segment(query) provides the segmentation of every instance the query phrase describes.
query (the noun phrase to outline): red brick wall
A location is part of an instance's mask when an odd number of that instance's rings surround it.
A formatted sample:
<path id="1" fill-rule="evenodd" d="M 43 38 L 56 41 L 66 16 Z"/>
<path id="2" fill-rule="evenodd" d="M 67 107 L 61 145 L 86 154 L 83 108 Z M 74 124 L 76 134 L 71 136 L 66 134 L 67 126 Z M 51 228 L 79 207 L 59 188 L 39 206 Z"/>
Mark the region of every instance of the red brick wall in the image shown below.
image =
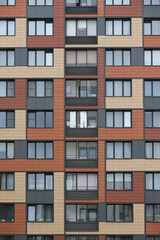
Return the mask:
<path id="1" fill-rule="evenodd" d="M 159 234 L 160 234 L 160 223 L 146 223 L 146 234 L 150 235 L 154 234 L 152 235 Z"/>
<path id="2" fill-rule="evenodd" d="M 160 36 L 144 36 L 144 47 L 160 47 Z"/>
<path id="3" fill-rule="evenodd" d="M 145 128 L 145 139 L 149 139 L 152 140 L 156 139 L 159 140 L 160 138 L 160 128 Z"/>

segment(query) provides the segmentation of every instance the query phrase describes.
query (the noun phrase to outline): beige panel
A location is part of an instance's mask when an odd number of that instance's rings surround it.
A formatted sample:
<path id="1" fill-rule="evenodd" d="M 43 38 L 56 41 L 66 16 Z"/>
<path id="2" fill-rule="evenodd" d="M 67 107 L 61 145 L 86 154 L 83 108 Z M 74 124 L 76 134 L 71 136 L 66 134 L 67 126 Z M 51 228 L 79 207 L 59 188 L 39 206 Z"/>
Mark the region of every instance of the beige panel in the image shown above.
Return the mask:
<path id="1" fill-rule="evenodd" d="M 24 172 L 15 172 L 15 190 L 13 191 L 0 191 L 0 202 L 25 202 L 26 200 L 26 179 L 25 175 L 26 176 Z"/>
<path id="2" fill-rule="evenodd" d="M 26 138 L 26 111 L 24 110 L 15 110 L 15 128 L 0 128 L 0 140 L 25 140 Z"/>
<path id="3" fill-rule="evenodd" d="M 141 79 L 132 79 L 132 97 L 106 97 L 106 107 L 107 109 L 122 108 L 143 108 L 143 80 Z"/>
<path id="4" fill-rule="evenodd" d="M 60 172 L 55 172 L 54 175 L 54 222 L 52 223 L 27 223 L 27 234 L 64 234 L 64 173 Z"/>
<path id="5" fill-rule="evenodd" d="M 98 46 L 101 47 L 142 47 L 142 18 L 132 18 L 131 21 L 131 35 L 129 36 L 98 36 Z"/>
<path id="6" fill-rule="evenodd" d="M 26 18 L 16 18 L 15 21 L 15 36 L 0 36 L 0 47 L 26 47 Z"/>
<path id="7" fill-rule="evenodd" d="M 107 159 L 106 162 L 106 171 L 160 171 L 160 162 L 159 160 L 151 159 L 133 159 L 121 160 L 117 160 Z"/>
<path id="8" fill-rule="evenodd" d="M 60 49 L 56 48 L 58 49 L 54 49 L 54 66 L 50 67 L 34 67 L 24 66 L 6 67 L 0 67 L 0 74 L 1 78 L 63 78 L 64 76 L 64 49 Z"/>
<path id="9" fill-rule="evenodd" d="M 104 222 L 100 222 L 99 225 L 99 232 L 94 232 L 94 234 L 144 234 L 144 204 L 134 204 L 133 206 L 134 210 L 133 217 L 134 221 L 130 223 L 117 223 L 119 222 L 114 223 L 108 222 L 110 223 Z M 68 232 L 65 234 L 82 234 L 79 232 Z M 83 234 L 93 234 L 93 232 L 83 232 Z"/>

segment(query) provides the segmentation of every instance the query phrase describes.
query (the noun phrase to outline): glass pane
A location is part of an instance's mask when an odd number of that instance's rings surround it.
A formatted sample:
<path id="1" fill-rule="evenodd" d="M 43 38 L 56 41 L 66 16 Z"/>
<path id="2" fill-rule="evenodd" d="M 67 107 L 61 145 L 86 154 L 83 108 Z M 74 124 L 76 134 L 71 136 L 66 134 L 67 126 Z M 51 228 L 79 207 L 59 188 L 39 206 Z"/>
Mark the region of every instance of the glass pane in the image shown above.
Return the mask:
<path id="1" fill-rule="evenodd" d="M 53 143 L 51 143 L 47 142 L 46 145 L 46 159 L 50 159 L 53 158 Z"/>
<path id="2" fill-rule="evenodd" d="M 112 5 L 112 0 L 106 0 L 106 5 Z"/>
<path id="3" fill-rule="evenodd" d="M 37 51 L 36 54 L 36 62 L 37 60 L 36 65 L 39 66 L 44 66 L 44 62 L 45 52 L 43 51 Z"/>
<path id="4" fill-rule="evenodd" d="M 152 0 L 144 0 L 144 5 L 150 5 L 151 4 L 150 1 Z"/>
<path id="5" fill-rule="evenodd" d="M 97 34 L 97 24 L 96 20 L 90 20 L 88 21 L 87 32 L 87 36 L 96 36 Z"/>
<path id="6" fill-rule="evenodd" d="M 117 158 L 122 159 L 123 157 L 123 143 L 120 143 L 116 142 L 115 145 L 115 158 Z"/>
<path id="7" fill-rule="evenodd" d="M 97 190 L 97 186 L 98 188 L 97 183 L 98 183 L 97 178 L 97 174 L 95 173 L 89 173 L 88 176 L 88 190 Z"/>
<path id="8" fill-rule="evenodd" d="M 160 5 L 160 0 L 152 0 L 152 5 Z"/>
<path id="9" fill-rule="evenodd" d="M 112 0 L 114 1 L 114 5 L 122 5 L 122 0 Z"/>
<path id="10" fill-rule="evenodd" d="M 6 157 L 6 144 L 4 143 L 0 143 L 0 159 L 5 159 Z"/>
<path id="11" fill-rule="evenodd" d="M 44 190 L 44 174 L 36 174 L 36 190 Z"/>
<path id="12" fill-rule="evenodd" d="M 131 176 L 133 175 L 129 174 L 124 174 L 124 189 L 127 190 L 131 190 L 132 186 L 132 177 Z"/>
<path id="13" fill-rule="evenodd" d="M 6 190 L 6 174 L 4 173 L 2 174 L 1 172 L 0 177 L 0 190 Z"/>
<path id="14" fill-rule="evenodd" d="M 114 205 L 107 205 L 107 221 L 112 221 L 113 223 L 114 219 Z"/>
<path id="15" fill-rule="evenodd" d="M 46 66 L 53 66 L 53 53 L 46 53 Z"/>
<path id="16" fill-rule="evenodd" d="M 125 142 L 124 145 L 124 158 L 131 158 L 131 143 L 129 142 Z"/>
<path id="17" fill-rule="evenodd" d="M 113 112 L 106 112 L 106 127 L 113 127 Z"/>
<path id="18" fill-rule="evenodd" d="M 28 158 L 35 158 L 35 143 L 28 143 Z"/>
<path id="19" fill-rule="evenodd" d="M 53 5 L 53 0 L 46 0 L 46 5 Z"/>
<path id="20" fill-rule="evenodd" d="M 35 118 L 36 114 L 31 112 L 29 112 L 28 115 L 28 127 L 31 128 L 29 127 L 34 127 L 35 129 Z"/>
<path id="21" fill-rule="evenodd" d="M 106 96 L 113 96 L 113 81 L 106 81 Z"/>
<path id="22" fill-rule="evenodd" d="M 121 173 L 116 173 L 115 176 L 115 190 L 123 190 L 123 174 Z"/>
<path id="23" fill-rule="evenodd" d="M 114 53 L 114 65 L 118 66 L 122 66 L 122 51 L 117 50 L 119 51 L 115 50 Z"/>
<path id="24" fill-rule="evenodd" d="M 106 66 L 112 66 L 113 64 L 113 51 L 106 51 Z"/>
<path id="25" fill-rule="evenodd" d="M 106 23 L 106 35 L 113 35 L 113 24 L 112 26 L 113 22 L 114 21 L 111 21 L 107 20 Z"/>
<path id="26" fill-rule="evenodd" d="M 156 222 L 160 222 L 160 205 L 154 205 L 154 221 Z"/>
<path id="27" fill-rule="evenodd" d="M 44 159 L 45 155 L 44 157 L 44 143 L 36 143 L 36 158 L 40 159 Z"/>
<path id="28" fill-rule="evenodd" d="M 113 143 L 107 143 L 106 147 L 107 145 L 106 153 L 107 151 L 107 158 L 113 158 L 114 157 L 113 154 Z"/>
<path id="29" fill-rule="evenodd" d="M 154 158 L 160 158 L 160 143 L 158 142 L 154 142 Z"/>
<path id="30" fill-rule="evenodd" d="M 72 142 L 68 142 L 67 144 L 66 142 L 66 158 L 69 159 L 76 159 L 77 158 L 76 151 L 76 143 Z"/>
<path id="31" fill-rule="evenodd" d="M 77 51 L 77 66 L 86 66 L 87 62 L 86 56 L 87 58 L 87 52 L 85 51 Z"/>
<path id="32" fill-rule="evenodd" d="M 114 96 L 119 97 L 117 96 L 122 96 L 122 81 L 114 81 Z"/>
<path id="33" fill-rule="evenodd" d="M 160 35 L 160 21 L 156 20 L 158 21 L 152 20 L 152 35 Z"/>
<path id="34" fill-rule="evenodd" d="M 7 21 L 5 20 L 0 20 L 0 36 L 7 35 Z"/>
<path id="35" fill-rule="evenodd" d="M 6 112 L 0 112 L 0 128 L 6 128 Z"/>
<path id="36" fill-rule="evenodd" d="M 87 51 L 87 65 L 90 66 L 97 66 L 97 51 L 93 51 L 89 50 L 91 51 Z"/>
<path id="37" fill-rule="evenodd" d="M 7 158 L 9 159 L 10 158 L 14 158 L 14 143 L 7 143 Z"/>
<path id="38" fill-rule="evenodd" d="M 7 58 L 6 51 L 0 51 L 0 66 L 6 66 L 7 62 L 6 64 Z"/>
<path id="39" fill-rule="evenodd" d="M 124 112 L 124 127 L 131 127 L 131 112 Z"/>
<path id="40" fill-rule="evenodd" d="M 131 96 L 131 82 L 129 81 L 124 81 L 124 96 L 126 97 Z"/>
<path id="41" fill-rule="evenodd" d="M 160 81 L 153 81 L 153 96 L 160 96 Z"/>
<path id="42" fill-rule="evenodd" d="M 45 82 L 43 81 L 37 81 L 36 84 L 36 96 L 39 97 L 44 97 L 45 95 Z"/>
<path id="43" fill-rule="evenodd" d="M 8 51 L 8 66 L 14 66 L 14 51 Z"/>
<path id="44" fill-rule="evenodd" d="M 144 53 L 144 59 L 145 57 L 144 61 L 144 65 L 151 65 L 151 51 L 147 50 L 145 50 Z"/>
<path id="45" fill-rule="evenodd" d="M 15 0 L 8 0 L 8 5 L 15 5 Z"/>
<path id="46" fill-rule="evenodd" d="M 8 81 L 7 84 L 8 82 L 8 86 L 7 93 L 8 97 L 13 97 L 14 95 L 14 81 Z"/>
<path id="47" fill-rule="evenodd" d="M 28 206 L 28 221 L 35 221 L 35 206 Z"/>
<path id="48" fill-rule="evenodd" d="M 35 5 L 35 0 L 29 0 L 29 5 Z"/>
<path id="49" fill-rule="evenodd" d="M 118 222 L 124 221 L 124 206 L 122 205 L 115 205 L 115 221 Z"/>
<path id="50" fill-rule="evenodd" d="M 53 206 L 51 205 L 46 205 L 46 222 L 53 221 Z"/>
<path id="51" fill-rule="evenodd" d="M 123 62 L 124 66 L 130 66 L 130 51 L 123 51 Z"/>
<path id="52" fill-rule="evenodd" d="M 154 175 L 154 190 L 160 190 L 160 174 L 156 173 Z"/>
<path id="53" fill-rule="evenodd" d="M 53 35 L 53 23 L 46 23 L 46 35 Z"/>
<path id="54" fill-rule="evenodd" d="M 50 174 L 46 175 L 46 190 L 52 190 L 53 188 L 53 175 L 48 175 Z"/>
<path id="55" fill-rule="evenodd" d="M 44 221 L 44 205 L 37 205 L 36 208 L 36 221 L 40 222 L 43 221 Z"/>
<path id="56" fill-rule="evenodd" d="M 114 20 L 114 35 L 122 35 L 122 20 Z"/>
<path id="57" fill-rule="evenodd" d="M 123 0 L 123 5 L 130 5 L 130 0 Z"/>
<path id="58" fill-rule="evenodd" d="M 28 93 L 29 97 L 32 97 L 36 96 L 36 92 L 35 94 L 36 90 L 36 82 L 33 81 L 29 81 L 28 84 Z"/>
<path id="59" fill-rule="evenodd" d="M 151 174 L 147 173 L 146 176 L 146 190 L 152 190 L 153 188 L 153 174 Z"/>
<path id="60" fill-rule="evenodd" d="M 14 174 L 7 174 L 7 190 L 13 190 L 14 188 Z"/>
<path id="61" fill-rule="evenodd" d="M 114 122 L 114 126 L 117 127 L 123 127 L 123 113 L 118 111 L 115 111 L 114 114 L 114 119 L 115 117 Z"/>
<path id="62" fill-rule="evenodd" d="M 160 127 L 160 112 L 153 112 L 153 127 Z"/>
<path id="63" fill-rule="evenodd" d="M 86 205 L 77 205 L 77 220 L 80 224 L 80 222 L 83 223 L 81 222 L 86 222 L 86 217 L 87 219 L 86 212 Z"/>
<path id="64" fill-rule="evenodd" d="M 6 97 L 6 82 L 5 81 L 1 81 L 0 84 L 0 97 Z"/>
<path id="65" fill-rule="evenodd" d="M 37 0 L 37 5 L 45 5 L 44 2 L 46 0 Z"/>
<path id="66" fill-rule="evenodd" d="M 36 127 L 39 128 L 44 128 L 45 127 L 44 123 L 45 125 L 44 121 L 45 123 L 45 118 L 44 120 L 45 116 L 45 112 L 36 112 Z"/>
<path id="67" fill-rule="evenodd" d="M 29 66 L 35 66 L 35 51 L 29 51 Z"/>
<path id="68" fill-rule="evenodd" d="M 88 153 L 88 158 L 91 159 L 96 159 L 97 157 L 97 143 L 95 142 L 90 142 L 88 148 L 89 146 Z"/>
<path id="69" fill-rule="evenodd" d="M 113 190 L 114 188 L 114 174 L 107 174 L 107 190 Z"/>
<path id="70" fill-rule="evenodd" d="M 77 36 L 86 36 L 87 34 L 87 24 L 86 20 L 78 20 L 77 23 Z"/>
<path id="71" fill-rule="evenodd" d="M 153 65 L 158 65 L 159 67 L 160 63 L 160 51 L 158 50 L 154 50 L 152 51 L 153 59 Z"/>
<path id="72" fill-rule="evenodd" d="M 76 222 L 76 205 L 66 205 L 66 221 L 71 222 Z"/>
<path id="73" fill-rule="evenodd" d="M 151 23 L 150 22 L 146 22 L 145 24 L 144 22 L 144 35 L 151 35 Z"/>
<path id="74" fill-rule="evenodd" d="M 127 20 L 126 22 L 124 19 L 123 24 L 123 35 L 130 35 L 130 21 Z"/>
<path id="75" fill-rule="evenodd" d="M 29 35 L 35 35 L 35 21 L 29 21 Z"/>
<path id="76" fill-rule="evenodd" d="M 125 221 L 128 221 L 126 222 L 131 221 L 132 221 L 132 206 L 130 205 L 125 205 Z"/>
<path id="77" fill-rule="evenodd" d="M 50 97 L 53 96 L 53 82 L 51 81 L 46 81 L 46 97 Z"/>
<path id="78" fill-rule="evenodd" d="M 152 158 L 152 143 L 146 143 L 145 146 L 146 154 L 146 158 Z"/>
<path id="79" fill-rule="evenodd" d="M 66 54 L 66 66 L 76 66 L 76 51 L 67 51 Z"/>
<path id="80" fill-rule="evenodd" d="M 85 173 L 78 173 L 77 176 L 77 190 L 87 190 L 87 174 Z"/>
<path id="81" fill-rule="evenodd" d="M 28 190 L 34 190 L 35 188 L 35 174 L 28 174 Z"/>
<path id="82" fill-rule="evenodd" d="M 8 21 L 8 35 L 15 35 L 15 21 Z"/>
<path id="83" fill-rule="evenodd" d="M 151 93 L 151 81 L 145 81 L 145 96 L 152 96 L 152 93 Z M 156 87 L 155 90 L 156 90 Z M 160 83 L 160 82 L 159 82 Z M 160 85 L 160 84 L 159 85 Z M 154 86 L 154 85 L 153 85 Z"/>
<path id="84" fill-rule="evenodd" d="M 53 126 L 53 112 L 46 112 L 46 127 L 48 128 L 52 128 Z"/>

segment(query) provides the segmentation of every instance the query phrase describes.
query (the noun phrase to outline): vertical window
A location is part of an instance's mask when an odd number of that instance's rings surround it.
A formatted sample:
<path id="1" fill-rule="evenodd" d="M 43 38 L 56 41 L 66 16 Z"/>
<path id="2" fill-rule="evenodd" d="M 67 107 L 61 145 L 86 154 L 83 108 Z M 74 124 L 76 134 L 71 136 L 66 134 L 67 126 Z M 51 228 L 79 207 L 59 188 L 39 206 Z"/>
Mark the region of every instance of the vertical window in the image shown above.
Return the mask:
<path id="1" fill-rule="evenodd" d="M 51 173 L 29 173 L 28 176 L 28 190 L 53 190 L 53 174 Z"/>
<path id="2" fill-rule="evenodd" d="M 15 126 L 15 115 L 14 111 L 0 111 L 0 128 L 14 128 Z"/>
<path id="3" fill-rule="evenodd" d="M 130 50 L 106 50 L 106 66 L 129 66 L 131 65 L 130 54 Z"/>
<path id="4" fill-rule="evenodd" d="M 151 159 L 149 158 L 158 159 L 160 158 L 160 142 L 146 142 L 145 145 L 145 152 L 146 158 Z"/>
<path id="5" fill-rule="evenodd" d="M 69 67 L 84 67 L 93 66 L 97 66 L 97 51 L 93 50 L 82 50 L 80 51 L 66 51 L 66 66 Z"/>
<path id="6" fill-rule="evenodd" d="M 53 50 L 29 50 L 28 53 L 28 65 L 31 66 L 52 66 L 53 64 Z"/>
<path id="7" fill-rule="evenodd" d="M 146 173 L 146 190 L 160 190 L 160 173 Z"/>
<path id="8" fill-rule="evenodd" d="M 15 63 L 14 56 L 14 51 L 10 50 L 6 50 L 8 51 L 4 50 L 4 52 L 2 49 L 0 52 L 0 66 L 14 66 L 14 61 Z"/>
<path id="9" fill-rule="evenodd" d="M 0 222 L 13 222 L 14 220 L 14 204 L 0 204 Z"/>
<path id="10" fill-rule="evenodd" d="M 28 205 L 28 222 L 52 222 L 53 220 L 53 205 L 47 204 L 43 205 Z"/>
<path id="11" fill-rule="evenodd" d="M 43 111 L 38 112 L 38 111 L 35 112 L 31 111 L 33 112 L 28 112 L 28 128 L 53 128 L 53 113 L 52 111 L 48 111 L 42 112 Z"/>
<path id="12" fill-rule="evenodd" d="M 14 190 L 14 173 L 0 173 L 0 190 Z"/>
<path id="13" fill-rule="evenodd" d="M 28 145 L 28 158 L 31 159 L 52 159 L 53 157 L 53 142 L 29 142 Z"/>
<path id="14" fill-rule="evenodd" d="M 106 157 L 109 159 L 121 159 L 125 158 L 127 159 L 131 158 L 131 142 L 107 142 L 106 145 Z"/>
<path id="15" fill-rule="evenodd" d="M 38 81 L 31 80 L 33 81 L 28 81 L 28 96 L 31 97 L 52 97 L 53 95 L 53 80 L 40 81 L 36 80 Z"/>
<path id="16" fill-rule="evenodd" d="M 41 36 L 42 35 L 53 35 L 53 19 L 46 20 L 42 19 L 44 20 L 29 20 L 28 23 L 28 35 L 37 35 Z"/>
<path id="17" fill-rule="evenodd" d="M 131 111 L 106 111 L 106 127 L 131 127 Z"/>
<path id="18" fill-rule="evenodd" d="M 130 35 L 131 33 L 131 20 L 125 19 L 122 20 L 120 19 L 115 20 L 109 19 L 107 20 L 106 21 L 106 35 Z"/>
<path id="19" fill-rule="evenodd" d="M 132 174 L 130 173 L 107 173 L 107 190 L 131 190 L 132 188 Z"/>
<path id="20" fill-rule="evenodd" d="M 152 205 L 151 204 L 147 204 L 146 207 L 146 221 L 149 222 L 160 222 L 160 205 L 156 204 Z"/>
<path id="21" fill-rule="evenodd" d="M 133 220 L 133 205 L 123 204 L 113 204 L 115 205 L 108 204 L 107 207 L 107 222 L 132 222 Z"/>
<path id="22" fill-rule="evenodd" d="M 0 97 L 14 97 L 15 87 L 14 81 L 10 81 L 2 80 L 0 82 Z"/>
<path id="23" fill-rule="evenodd" d="M 155 97 L 159 97 L 160 95 L 160 81 L 158 80 L 145 80 L 145 96 L 148 97 L 152 96 Z"/>
<path id="24" fill-rule="evenodd" d="M 160 64 L 160 50 L 144 50 L 144 65 L 147 66 L 152 66 L 150 65 L 155 66 L 159 66 Z"/>
<path id="25" fill-rule="evenodd" d="M 130 5 L 131 4 L 130 1 L 132 0 L 106 0 L 106 5 Z"/>

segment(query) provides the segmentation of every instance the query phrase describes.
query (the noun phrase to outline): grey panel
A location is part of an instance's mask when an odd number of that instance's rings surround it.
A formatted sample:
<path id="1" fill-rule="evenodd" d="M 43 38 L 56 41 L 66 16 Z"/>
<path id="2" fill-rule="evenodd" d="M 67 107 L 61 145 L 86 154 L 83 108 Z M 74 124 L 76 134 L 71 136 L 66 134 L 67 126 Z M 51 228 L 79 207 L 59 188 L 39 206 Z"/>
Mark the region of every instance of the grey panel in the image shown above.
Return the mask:
<path id="1" fill-rule="evenodd" d="M 66 223 L 66 229 L 64 230 L 69 231 L 97 231 L 98 229 L 98 223 Z"/>
<path id="2" fill-rule="evenodd" d="M 53 191 L 27 191 L 27 203 L 36 203 L 34 204 L 39 203 L 54 203 L 54 195 Z"/>
<path id="3" fill-rule="evenodd" d="M 99 17 L 98 19 L 97 17 L 98 22 L 97 26 L 98 24 L 98 35 L 105 35 L 105 18 L 101 17 Z"/>
<path id="4" fill-rule="evenodd" d="M 16 48 L 15 51 L 15 66 L 27 66 L 27 48 Z"/>
<path id="5" fill-rule="evenodd" d="M 98 160 L 86 160 L 86 158 L 83 162 L 83 160 L 79 160 L 75 159 L 77 160 L 66 160 L 66 167 L 69 168 L 97 168 L 98 166 Z"/>
<path id="6" fill-rule="evenodd" d="M 73 75 L 97 75 L 97 67 L 66 67 L 66 74 Z"/>
<path id="7" fill-rule="evenodd" d="M 54 16 L 54 10 L 53 6 L 28 6 L 28 18 L 53 18 Z"/>
<path id="8" fill-rule="evenodd" d="M 135 159 L 144 159 L 145 157 L 145 153 L 144 140 L 133 140 L 132 143 L 132 158 Z"/>
<path id="9" fill-rule="evenodd" d="M 145 109 L 151 109 L 149 110 L 153 109 L 152 110 L 156 109 L 160 109 L 160 97 L 145 97 L 144 100 L 144 105 Z"/>
<path id="10" fill-rule="evenodd" d="M 106 111 L 105 109 L 98 109 L 98 127 L 102 127 L 105 128 L 106 126 L 105 122 L 106 116 L 105 117 Z"/>
<path id="11" fill-rule="evenodd" d="M 84 199 L 83 200 L 85 199 L 87 200 L 90 199 L 88 200 L 93 199 L 91 200 L 95 199 L 98 199 L 98 191 L 66 191 L 66 199 L 70 199 L 71 200 L 76 199 L 80 200 Z"/>
<path id="12" fill-rule="evenodd" d="M 145 191 L 145 202 L 148 203 L 153 203 L 151 204 L 158 203 L 159 205 L 160 199 L 160 191 Z"/>
<path id="13" fill-rule="evenodd" d="M 131 65 L 134 66 L 143 66 L 143 58 L 144 52 L 143 48 L 132 48 L 131 51 Z"/>
<path id="14" fill-rule="evenodd" d="M 146 239 L 145 235 L 133 235 L 133 240 L 145 240 Z"/>
<path id="15" fill-rule="evenodd" d="M 79 129 L 78 128 L 76 129 L 66 129 L 66 136 L 69 137 L 97 137 L 98 135 L 98 130 L 97 128 L 91 129 L 86 129 L 88 128 L 84 129 L 81 129 L 83 128 Z"/>
<path id="16" fill-rule="evenodd" d="M 143 11 L 143 16 L 149 18 L 155 18 L 155 17 L 159 18 L 160 16 L 160 6 L 144 6 Z"/>
<path id="17" fill-rule="evenodd" d="M 96 14 L 97 12 L 97 7 L 66 7 L 66 14 Z"/>
<path id="18" fill-rule="evenodd" d="M 104 203 L 98 203 L 98 221 L 101 222 L 106 222 L 106 204 Z"/>
<path id="19" fill-rule="evenodd" d="M 27 157 L 27 141 L 15 141 L 15 159 L 26 159 Z"/>
<path id="20" fill-rule="evenodd" d="M 14 235 L 14 240 L 26 240 L 26 236 L 24 235 Z"/>
<path id="21" fill-rule="evenodd" d="M 69 44 L 97 44 L 97 37 L 67 37 L 65 38 L 66 42 L 64 43 Z"/>
<path id="22" fill-rule="evenodd" d="M 28 96 L 27 101 L 27 109 L 36 110 L 53 110 L 54 106 L 54 102 L 53 98 L 29 98 Z"/>
<path id="23" fill-rule="evenodd" d="M 97 104 L 97 98 L 66 98 L 66 105 L 71 106 L 79 106 L 77 105 L 82 106 L 96 106 Z"/>

